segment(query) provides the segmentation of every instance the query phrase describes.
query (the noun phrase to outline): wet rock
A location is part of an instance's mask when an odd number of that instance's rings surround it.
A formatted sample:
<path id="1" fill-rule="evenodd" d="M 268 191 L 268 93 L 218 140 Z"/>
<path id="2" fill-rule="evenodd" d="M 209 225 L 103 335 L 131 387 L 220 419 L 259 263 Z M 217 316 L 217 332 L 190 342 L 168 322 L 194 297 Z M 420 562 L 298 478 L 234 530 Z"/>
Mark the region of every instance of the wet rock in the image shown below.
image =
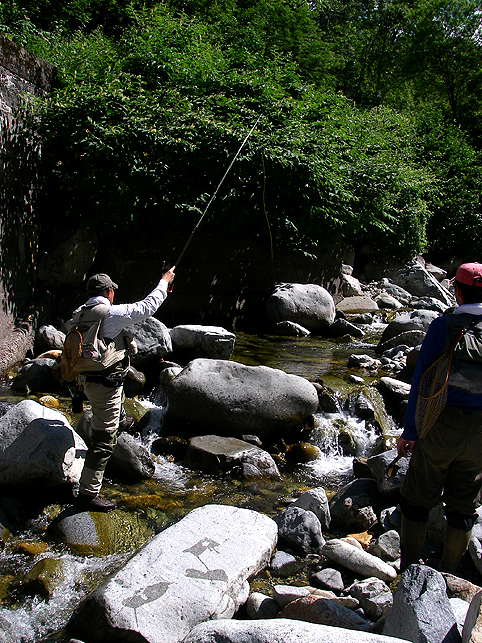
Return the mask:
<path id="1" fill-rule="evenodd" d="M 427 566 L 415 565 L 410 565 L 401 576 L 400 582 L 394 594 L 393 608 L 387 616 L 383 629 L 384 635 L 397 637 L 412 641 L 459 643 L 461 639 L 446 591 L 444 579 L 440 573 Z"/>
<path id="2" fill-rule="evenodd" d="M 321 553 L 323 547 L 325 543 L 322 533 L 321 524 L 318 518 L 312 511 L 308 511 L 299 507 L 291 505 L 276 515 L 274 519 L 278 527 L 280 540 L 287 542 L 293 549 L 304 554 L 313 553 Z"/>
<path id="3" fill-rule="evenodd" d="M 330 525 L 331 519 L 328 499 L 324 487 L 317 487 L 304 492 L 291 506 L 301 507 L 301 508 L 312 512 L 316 515 L 320 522 L 322 530 L 328 530 Z"/>
<path id="4" fill-rule="evenodd" d="M 361 338 L 365 336 L 365 332 L 360 328 L 347 320 L 342 318 L 337 318 L 334 322 L 325 333 L 328 337 L 342 337 L 349 336 L 357 338 Z"/>
<path id="5" fill-rule="evenodd" d="M 392 449 L 381 454 L 370 457 L 367 461 L 367 465 L 372 476 L 377 482 L 378 489 L 382 495 L 388 500 L 392 498 L 398 501 L 400 489 L 402 485 L 408 469 L 409 462 L 409 458 L 401 458 L 394 464 L 393 464 L 397 456 L 397 449 Z"/>
<path id="6" fill-rule="evenodd" d="M 387 341 L 406 333 L 409 331 L 421 331 L 425 333 L 433 320 L 439 316 L 435 311 L 430 311 L 416 310 L 398 315 L 388 325 L 383 332 L 378 346 L 384 345 Z M 408 342 L 399 342 L 403 344 Z"/>
<path id="7" fill-rule="evenodd" d="M 11 385 L 13 390 L 22 394 L 27 394 L 31 392 L 43 392 L 48 391 L 54 387 L 55 383 L 52 374 L 52 367 L 56 364 L 55 360 L 48 358 L 38 358 L 31 360 L 25 360 L 17 374 Z"/>
<path id="8" fill-rule="evenodd" d="M 329 503 L 331 518 L 334 525 L 342 527 L 348 531 L 364 531 L 372 527 L 377 521 L 377 515 L 382 505 L 381 498 L 376 481 L 372 479 L 359 478 L 346 485 L 334 494 Z"/>
<path id="9" fill-rule="evenodd" d="M 143 366 L 150 362 L 159 360 L 172 352 L 172 340 L 168 329 L 164 324 L 154 317 L 150 317 L 129 327 L 129 334 L 135 341 L 137 345 L 137 353 L 130 358 L 132 366 L 141 371 Z"/>
<path id="10" fill-rule="evenodd" d="M 391 349 L 403 346 L 415 347 L 421 343 L 425 337 L 426 331 L 422 330 L 408 330 L 397 335 L 388 340 L 378 344 L 375 348 L 376 354 L 384 354 Z"/>
<path id="11" fill-rule="evenodd" d="M 262 366 L 245 366 L 236 362 L 224 360 L 197 359 L 191 362 L 170 384 L 168 390 L 168 417 L 189 422 L 221 435 L 228 435 L 235 437 L 251 432 L 262 438 L 273 431 L 279 433 L 292 428 L 303 426 L 318 408 L 318 396 L 315 387 L 304 378 L 294 375 L 289 375 L 280 370 Z"/>
<path id="12" fill-rule="evenodd" d="M 368 618 L 372 620 L 377 620 L 389 612 L 392 607 L 393 601 L 393 595 L 386 583 L 378 578 L 370 578 L 353 583 L 346 591 L 352 596 L 358 600 Z"/>
<path id="13" fill-rule="evenodd" d="M 310 584 L 317 588 L 330 590 L 334 592 L 342 592 L 344 589 L 344 585 L 341 573 L 337 570 L 329 568 L 325 568 L 310 577 Z"/>
<path id="14" fill-rule="evenodd" d="M 318 393 L 319 403 L 319 410 L 325 413 L 337 413 L 341 411 L 341 406 L 338 394 L 327 386 L 317 383 L 313 383 Z"/>
<path id="15" fill-rule="evenodd" d="M 356 367 L 359 368 L 363 368 L 369 370 L 377 370 L 379 363 L 375 358 L 365 354 L 352 354 L 349 358 L 347 364 L 348 368 Z"/>
<path id="16" fill-rule="evenodd" d="M 289 321 L 283 321 L 277 323 L 274 327 L 273 334 L 281 336 L 301 337 L 305 337 L 311 334 L 309 330 L 297 323 Z"/>
<path id="17" fill-rule="evenodd" d="M 63 414 L 53 409 L 50 409 L 30 400 L 24 400 L 12 407 L 0 420 L 0 484 L 16 486 L 22 488 L 33 486 L 51 486 L 77 483 L 80 477 L 86 448 L 85 443 L 72 428 Z"/>
<path id="18" fill-rule="evenodd" d="M 320 449 L 311 443 L 306 442 L 302 442 L 298 444 L 288 445 L 286 451 L 285 456 L 287 461 L 300 464 L 304 464 L 316 460 L 320 459 Z"/>
<path id="19" fill-rule="evenodd" d="M 87 556 L 88 555 L 103 556 L 115 553 L 134 551 L 146 542 L 153 534 L 153 530 L 140 518 L 139 514 L 126 512 L 118 510 L 108 514 L 97 512 L 80 512 L 74 508 L 68 508 L 60 513 L 49 525 L 48 532 L 55 541 L 64 544 L 75 555 Z"/>
<path id="20" fill-rule="evenodd" d="M 273 576 L 282 577 L 287 577 L 291 575 L 296 569 L 298 564 L 296 558 L 290 554 L 282 551 L 276 551 L 271 561 L 270 566 L 270 571 Z"/>
<path id="21" fill-rule="evenodd" d="M 275 585 L 272 590 L 273 598 L 276 602 L 278 606 L 282 609 L 292 602 L 304 597 L 310 596 L 311 594 L 309 587 L 303 587 L 288 585 Z"/>
<path id="22" fill-rule="evenodd" d="M 118 437 L 116 446 L 112 455 L 108 462 L 107 467 L 110 474 L 132 482 L 151 478 L 155 471 L 155 466 L 148 449 L 138 442 L 130 435 L 126 433 L 121 433 Z"/>
<path id="23" fill-rule="evenodd" d="M 361 419 L 365 419 L 374 417 L 375 411 L 373 404 L 367 397 L 364 391 L 359 390 L 348 396 L 346 403 L 346 407 L 350 414 Z"/>
<path id="24" fill-rule="evenodd" d="M 64 567 L 68 564 L 66 559 L 56 559 L 48 557 L 38 561 L 22 580 L 20 587 L 21 592 L 28 595 L 38 595 L 47 599 L 52 596 L 53 592 L 61 585 L 65 577 L 65 572 Z"/>
<path id="25" fill-rule="evenodd" d="M 331 560 L 365 577 L 369 577 L 373 576 L 387 582 L 391 582 L 396 578 L 397 574 L 393 567 L 376 557 L 361 549 L 339 539 L 332 539 L 325 544 L 322 550 L 322 554 Z"/>
<path id="26" fill-rule="evenodd" d="M 278 615 L 279 618 L 286 618 L 305 621 L 359 631 L 368 631 L 372 628 L 370 623 L 353 611 L 329 599 L 319 598 L 315 596 L 306 596 L 295 601 L 286 606 Z"/>
<path id="27" fill-rule="evenodd" d="M 360 376 L 357 376 L 353 374 L 350 374 L 347 379 L 348 382 L 352 384 L 359 385 L 365 384 L 364 383 L 365 380 Z"/>
<path id="28" fill-rule="evenodd" d="M 180 460 L 184 458 L 187 452 L 189 444 L 186 439 L 175 436 L 163 436 L 153 441 L 151 445 L 151 452 L 155 455 L 171 456 L 176 460 Z"/>
<path id="29" fill-rule="evenodd" d="M 173 328 L 170 332 L 172 343 L 172 350 L 177 360 L 183 363 L 186 363 L 197 358 L 229 359 L 233 351 L 235 343 L 235 334 L 217 326 L 187 325 L 181 325 Z"/>
<path id="30" fill-rule="evenodd" d="M 159 382 L 161 387 L 166 391 L 168 387 L 173 378 L 177 376 L 184 368 L 174 363 L 169 363 L 168 366 L 163 367 L 159 375 Z M 164 363 L 161 364 L 164 366 Z"/>
<path id="31" fill-rule="evenodd" d="M 140 394 L 145 386 L 146 380 L 146 376 L 141 372 L 136 369 L 131 365 L 128 370 L 126 378 L 124 384 L 124 393 L 126 398 L 133 398 Z"/>
<path id="32" fill-rule="evenodd" d="M 60 408 L 60 403 L 58 399 L 50 395 L 46 395 L 39 398 L 38 402 L 42 405 L 49 408 L 58 409 Z"/>
<path id="33" fill-rule="evenodd" d="M 379 310 L 378 304 L 374 300 L 367 296 L 362 295 L 360 296 L 353 296 L 342 299 L 337 305 L 337 310 L 348 314 L 363 313 L 368 313 L 375 312 Z"/>
<path id="34" fill-rule="evenodd" d="M 192 511 L 182 520 L 155 536 L 122 567 L 83 600 L 70 619 L 67 629 L 70 636 L 85 637 L 92 643 L 103 643 L 109 639 L 129 636 L 152 643 L 180 643 L 196 625 L 210 619 L 230 619 L 238 608 L 248 597 L 245 593 L 248 578 L 267 566 L 276 543 L 277 525 L 268 517 L 253 511 L 228 506 L 206 505 Z"/>
<path id="35" fill-rule="evenodd" d="M 279 613 L 280 609 L 276 601 L 270 597 L 258 592 L 252 592 L 250 595 L 246 604 L 246 612 L 249 617 L 253 619 L 270 619 L 275 617 Z"/>
<path id="36" fill-rule="evenodd" d="M 228 474 L 240 473 L 244 477 L 269 477 L 280 478 L 278 469 L 271 455 L 259 447 L 235 438 L 228 438 L 212 435 L 196 436 L 189 440 L 189 447 L 183 462 L 186 467 L 215 475 L 219 473 Z"/>
<path id="37" fill-rule="evenodd" d="M 268 299 L 267 304 L 267 313 L 269 321 L 273 325 L 283 321 L 290 321 L 299 324 L 311 332 L 319 333 L 332 324 L 335 319 L 335 307 L 333 298 L 327 290 L 317 284 L 305 284 L 286 283 L 277 284 L 274 291 Z"/>
<path id="38" fill-rule="evenodd" d="M 377 634 L 361 631 L 356 632 L 343 628 L 282 618 L 278 618 L 269 620 L 245 621 L 240 620 L 220 621 L 210 621 L 196 626 L 182 643 L 212 643 L 217 640 L 226 643 L 285 643 L 321 643 L 354 643 L 402 643 L 401 639 L 390 638 Z"/>

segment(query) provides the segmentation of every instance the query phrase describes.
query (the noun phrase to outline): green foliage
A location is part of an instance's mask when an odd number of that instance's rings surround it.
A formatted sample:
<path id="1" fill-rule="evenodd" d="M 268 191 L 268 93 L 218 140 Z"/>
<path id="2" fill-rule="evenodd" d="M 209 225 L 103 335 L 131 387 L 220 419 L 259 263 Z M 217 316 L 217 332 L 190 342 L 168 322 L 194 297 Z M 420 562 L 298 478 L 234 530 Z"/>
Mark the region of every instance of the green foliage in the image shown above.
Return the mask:
<path id="1" fill-rule="evenodd" d="M 160 220 L 184 231 L 197 221 L 251 126 L 260 120 L 218 194 L 203 225 L 223 227 L 227 234 L 266 233 L 266 213 L 278 247 L 311 254 L 319 247 L 339 240 L 402 258 L 425 250 L 454 253 L 461 244 L 449 231 L 480 230 L 480 157 L 474 146 L 480 135 L 477 126 L 480 111 L 480 41 L 473 15 L 476 0 L 420 0 L 414 4 L 401 0 L 318 0 L 309 4 L 302 0 L 176 0 L 164 4 L 119 0 L 79 0 L 67 4 L 52 0 L 18 4 L 12 0 L 0 4 L 2 31 L 59 68 L 53 96 L 35 105 L 33 121 L 43 139 L 43 197 L 37 209 L 46 219 L 79 218 L 108 229 L 155 228 Z M 451 69 L 456 103 L 452 103 L 444 79 Z M 448 122 L 455 119 L 471 136 Z"/>

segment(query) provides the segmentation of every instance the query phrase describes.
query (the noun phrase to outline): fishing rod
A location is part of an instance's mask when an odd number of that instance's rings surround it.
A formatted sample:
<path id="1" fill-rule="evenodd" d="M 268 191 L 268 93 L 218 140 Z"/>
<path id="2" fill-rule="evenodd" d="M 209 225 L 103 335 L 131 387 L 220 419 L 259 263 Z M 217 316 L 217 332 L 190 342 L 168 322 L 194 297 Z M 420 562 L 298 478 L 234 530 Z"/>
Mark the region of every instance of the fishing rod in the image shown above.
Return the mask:
<path id="1" fill-rule="evenodd" d="M 244 139 L 219 183 L 215 190 L 195 227 L 193 229 L 190 235 L 180 253 L 174 265 L 177 267 L 189 244 L 205 216 L 211 204 L 214 200 L 221 186 L 236 160 L 245 144 L 256 127 L 262 115 L 260 115 Z"/>

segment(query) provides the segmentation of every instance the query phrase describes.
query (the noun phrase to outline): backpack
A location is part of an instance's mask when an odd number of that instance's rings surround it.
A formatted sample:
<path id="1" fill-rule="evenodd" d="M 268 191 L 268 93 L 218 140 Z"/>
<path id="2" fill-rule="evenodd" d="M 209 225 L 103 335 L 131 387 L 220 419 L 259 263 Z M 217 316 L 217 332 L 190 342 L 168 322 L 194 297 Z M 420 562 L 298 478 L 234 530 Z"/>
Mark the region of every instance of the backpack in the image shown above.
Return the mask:
<path id="1" fill-rule="evenodd" d="M 109 308 L 107 304 L 96 304 L 88 306 L 83 306 L 74 316 L 71 323 L 71 327 L 65 338 L 60 365 L 62 381 L 71 382 L 80 374 L 89 373 L 99 374 L 115 365 L 125 357 L 125 350 L 118 350 L 115 341 L 106 344 L 103 336 L 102 329 L 104 318 Z"/>

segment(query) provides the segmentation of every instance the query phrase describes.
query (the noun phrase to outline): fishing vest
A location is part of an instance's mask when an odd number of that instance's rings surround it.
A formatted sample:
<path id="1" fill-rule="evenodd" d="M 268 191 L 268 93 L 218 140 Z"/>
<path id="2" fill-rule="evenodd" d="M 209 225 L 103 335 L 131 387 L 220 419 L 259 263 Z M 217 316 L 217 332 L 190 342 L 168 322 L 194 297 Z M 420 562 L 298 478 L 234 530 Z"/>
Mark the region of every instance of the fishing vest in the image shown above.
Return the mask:
<path id="1" fill-rule="evenodd" d="M 94 374 L 98 375 L 112 373 L 121 366 L 126 355 L 126 350 L 123 330 L 115 339 L 106 339 L 103 334 L 103 325 L 104 317 L 111 306 L 101 303 L 89 305 L 84 305 L 74 314 L 70 323 L 71 331 L 76 329 L 81 335 L 82 339 L 81 352 L 79 359 L 74 368 L 77 374 Z"/>
<path id="2" fill-rule="evenodd" d="M 463 335 L 454 348 L 451 367 L 448 380 L 448 386 L 457 389 L 462 390 L 474 395 L 482 395 L 482 316 L 476 316 L 465 314 L 458 315 L 450 313 L 445 315 L 447 320 L 445 350 L 455 341 L 461 332 L 465 330 Z"/>

